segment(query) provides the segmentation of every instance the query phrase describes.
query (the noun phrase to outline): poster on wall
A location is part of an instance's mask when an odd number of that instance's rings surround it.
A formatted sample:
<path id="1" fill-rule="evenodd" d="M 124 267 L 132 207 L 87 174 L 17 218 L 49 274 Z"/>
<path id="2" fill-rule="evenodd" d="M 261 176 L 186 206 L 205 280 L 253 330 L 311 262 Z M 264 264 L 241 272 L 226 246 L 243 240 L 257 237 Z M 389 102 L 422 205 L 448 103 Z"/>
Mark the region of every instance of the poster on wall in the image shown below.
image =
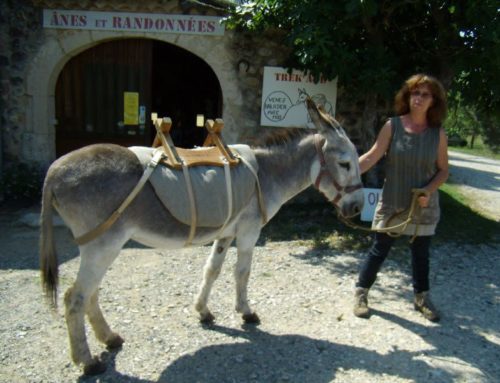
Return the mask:
<path id="1" fill-rule="evenodd" d="M 135 92 L 124 92 L 124 125 L 138 125 L 139 121 L 139 93 Z"/>
<path id="2" fill-rule="evenodd" d="M 329 81 L 322 79 L 315 83 L 312 75 L 305 75 L 302 71 L 294 70 L 289 74 L 286 68 L 278 67 L 265 67 L 264 72 L 262 98 L 261 119 L 261 125 L 265 126 L 288 127 L 302 127 L 315 128 L 307 112 L 305 101 L 308 95 L 319 105 L 326 111 L 334 117 L 337 92 L 337 80 Z"/>

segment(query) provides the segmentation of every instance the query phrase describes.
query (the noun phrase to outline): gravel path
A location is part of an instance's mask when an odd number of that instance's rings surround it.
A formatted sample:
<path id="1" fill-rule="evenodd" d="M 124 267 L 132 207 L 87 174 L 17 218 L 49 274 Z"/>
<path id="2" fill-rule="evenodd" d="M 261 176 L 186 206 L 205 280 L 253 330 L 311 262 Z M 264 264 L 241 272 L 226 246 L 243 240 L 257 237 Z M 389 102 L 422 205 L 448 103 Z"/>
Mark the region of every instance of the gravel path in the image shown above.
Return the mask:
<path id="1" fill-rule="evenodd" d="M 175 251 L 148 249 L 132 244 L 125 248 L 107 274 L 101 289 L 101 304 L 110 324 L 126 339 L 120 352 L 109 353 L 89 334 L 90 348 L 108 362 L 108 372 L 96 378 L 82 377 L 80 369 L 71 364 L 63 313 L 62 295 L 75 276 L 79 261 L 67 229 L 59 226 L 56 231 L 60 261 L 61 284 L 58 313 L 52 312 L 42 299 L 37 254 L 38 228 L 27 225 L 38 210 L 10 211 L 4 208 L 0 214 L 0 382 L 177 382 L 181 383 L 202 382 L 313 382 L 385 383 L 400 382 L 442 383 L 455 382 L 500 382 L 500 283 L 499 244 L 477 247 L 449 244 L 434 247 L 431 265 L 431 279 L 434 301 L 443 313 L 440 324 L 429 323 L 413 310 L 409 260 L 406 253 L 397 251 L 388 259 L 370 296 L 370 303 L 375 312 L 369 320 L 355 318 L 351 312 L 353 284 L 363 253 L 313 249 L 300 242 L 270 242 L 256 248 L 248 295 L 262 322 L 259 326 L 244 326 L 233 308 L 235 292 L 231 269 L 235 259 L 235 249 L 231 248 L 219 279 L 215 283 L 210 302 L 216 321 L 213 326 L 205 327 L 199 324 L 192 303 L 200 282 L 202 270 L 209 248 L 205 247 Z M 457 178 L 459 174 L 453 163 L 452 176 Z"/>

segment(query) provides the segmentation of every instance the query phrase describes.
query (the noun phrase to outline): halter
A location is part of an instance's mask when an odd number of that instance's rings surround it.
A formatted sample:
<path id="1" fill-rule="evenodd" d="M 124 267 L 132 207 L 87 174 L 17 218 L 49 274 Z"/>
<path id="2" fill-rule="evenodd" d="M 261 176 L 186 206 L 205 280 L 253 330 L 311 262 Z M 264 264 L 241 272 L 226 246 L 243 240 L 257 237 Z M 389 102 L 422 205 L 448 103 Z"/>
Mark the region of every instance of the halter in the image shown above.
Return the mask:
<path id="1" fill-rule="evenodd" d="M 319 187 L 323 176 L 327 176 L 335 188 L 337 192 L 334 198 L 330 202 L 337 206 L 337 204 L 344 196 L 353 192 L 364 187 L 361 183 L 344 187 L 338 184 L 332 174 L 329 170 L 327 166 L 325 157 L 322 148 L 324 140 L 319 134 L 315 134 L 315 144 L 316 150 L 318 154 L 320 165 L 320 170 L 314 184 L 315 188 L 321 191 Z"/>

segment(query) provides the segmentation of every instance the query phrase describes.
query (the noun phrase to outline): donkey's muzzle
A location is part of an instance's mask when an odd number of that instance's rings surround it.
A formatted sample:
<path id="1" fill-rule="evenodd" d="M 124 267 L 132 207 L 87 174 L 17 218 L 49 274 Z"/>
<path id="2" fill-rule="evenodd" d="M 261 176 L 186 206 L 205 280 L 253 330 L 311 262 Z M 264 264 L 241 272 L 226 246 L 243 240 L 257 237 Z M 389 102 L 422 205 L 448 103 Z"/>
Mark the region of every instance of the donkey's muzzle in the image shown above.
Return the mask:
<path id="1" fill-rule="evenodd" d="M 339 209 L 341 214 L 344 218 L 351 218 L 356 216 L 360 214 L 363 207 L 363 201 L 353 201 L 345 204 Z"/>

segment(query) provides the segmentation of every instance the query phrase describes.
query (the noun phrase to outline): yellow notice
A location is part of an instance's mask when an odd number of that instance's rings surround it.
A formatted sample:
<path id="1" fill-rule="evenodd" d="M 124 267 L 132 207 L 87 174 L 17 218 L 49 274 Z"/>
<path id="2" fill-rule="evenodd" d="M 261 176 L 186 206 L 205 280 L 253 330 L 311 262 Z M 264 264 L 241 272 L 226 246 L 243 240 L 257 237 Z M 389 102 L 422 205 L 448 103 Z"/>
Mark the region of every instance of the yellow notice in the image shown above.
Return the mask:
<path id="1" fill-rule="evenodd" d="M 139 92 L 124 92 L 124 125 L 138 125 L 139 121 Z"/>

